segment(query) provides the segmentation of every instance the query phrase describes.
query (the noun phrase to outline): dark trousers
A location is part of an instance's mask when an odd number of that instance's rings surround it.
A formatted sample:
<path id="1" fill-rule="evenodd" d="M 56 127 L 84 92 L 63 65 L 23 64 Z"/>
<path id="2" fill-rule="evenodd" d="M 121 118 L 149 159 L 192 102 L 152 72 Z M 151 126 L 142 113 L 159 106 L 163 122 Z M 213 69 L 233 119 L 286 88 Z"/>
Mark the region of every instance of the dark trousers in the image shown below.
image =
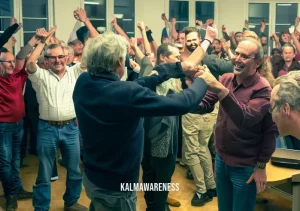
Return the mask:
<path id="1" fill-rule="evenodd" d="M 179 116 L 178 120 L 179 118 L 178 133 L 178 147 L 177 158 L 182 158 L 182 137 L 183 139 L 182 134 L 182 116 Z"/>
<path id="2" fill-rule="evenodd" d="M 143 161 L 142 159 L 143 178 L 143 183 L 171 183 L 171 178 L 174 172 L 176 163 L 176 155 L 170 154 L 164 158 L 160 158 L 151 156 L 150 144 L 145 143 Z M 159 192 L 151 191 L 146 191 L 144 196 L 147 206 L 146 211 L 165 211 L 167 196 L 168 198 L 168 191 L 157 191 Z"/>
<path id="3" fill-rule="evenodd" d="M 33 105 L 27 104 L 26 107 L 26 115 L 24 119 L 24 134 L 22 142 L 21 156 L 21 160 L 25 158 L 28 146 L 28 138 L 29 140 L 29 149 L 30 153 L 35 154 L 37 154 L 37 148 L 36 150 L 37 142 L 37 135 L 39 118 L 39 114 L 38 105 Z"/>

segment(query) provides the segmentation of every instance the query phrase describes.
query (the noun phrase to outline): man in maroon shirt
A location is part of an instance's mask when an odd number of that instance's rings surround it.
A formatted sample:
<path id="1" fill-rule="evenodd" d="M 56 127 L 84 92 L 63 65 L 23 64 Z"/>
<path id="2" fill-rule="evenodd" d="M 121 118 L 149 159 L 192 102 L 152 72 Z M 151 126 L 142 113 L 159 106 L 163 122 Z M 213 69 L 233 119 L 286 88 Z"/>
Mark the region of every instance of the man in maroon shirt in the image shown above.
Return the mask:
<path id="1" fill-rule="evenodd" d="M 211 80 L 205 80 L 210 87 L 215 87 L 207 93 L 200 106 L 207 109 L 212 106 L 218 101 L 220 101 L 220 107 L 216 125 L 215 135 L 216 157 L 216 180 L 219 211 L 230 211 L 234 210 L 253 211 L 255 206 L 256 198 L 256 193 L 264 190 L 266 185 L 266 164 L 269 160 L 275 149 L 275 143 L 278 132 L 269 110 L 270 106 L 270 99 L 271 87 L 267 80 L 260 76 L 259 72 L 263 61 L 263 48 L 259 42 L 250 38 L 240 41 L 237 47 L 233 58 L 234 72 L 225 74 L 221 78 L 219 83 L 215 78 L 211 77 Z"/>
<path id="2" fill-rule="evenodd" d="M 20 70 L 15 69 L 15 59 L 13 54 L 4 48 L 0 48 L 0 179 L 2 183 L 6 200 L 6 210 L 10 211 L 17 209 L 17 199 L 31 198 L 32 194 L 23 189 L 21 180 L 19 175 L 21 142 L 23 134 L 23 118 L 25 114 L 23 95 L 22 95 L 24 84 L 27 78 L 27 74 L 24 69 Z"/>

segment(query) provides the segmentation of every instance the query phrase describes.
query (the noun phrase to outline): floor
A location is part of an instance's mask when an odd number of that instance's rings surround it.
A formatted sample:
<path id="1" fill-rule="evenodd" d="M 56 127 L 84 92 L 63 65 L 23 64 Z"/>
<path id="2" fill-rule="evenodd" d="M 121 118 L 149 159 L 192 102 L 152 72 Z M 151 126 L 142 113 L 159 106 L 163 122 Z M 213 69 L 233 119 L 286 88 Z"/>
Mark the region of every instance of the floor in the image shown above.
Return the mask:
<path id="1" fill-rule="evenodd" d="M 217 201 L 216 197 L 212 202 L 207 203 L 204 207 L 193 207 L 190 205 L 190 201 L 194 194 L 195 188 L 192 181 L 185 179 L 186 169 L 178 165 L 177 164 L 175 172 L 172 179 L 174 183 L 179 183 L 179 192 L 170 192 L 168 196 L 175 198 L 181 202 L 181 207 L 178 208 L 170 207 L 172 211 L 217 211 Z M 291 202 L 272 193 L 267 190 L 258 196 L 259 202 L 256 207 L 255 211 L 291 211 Z M 63 211 L 63 202 L 62 198 L 65 188 L 66 170 L 58 165 L 59 169 L 59 179 L 52 183 L 52 187 L 51 192 L 52 192 L 51 211 Z M 29 164 L 29 167 L 21 169 L 21 177 L 23 181 L 23 185 L 26 190 L 32 191 L 32 186 L 34 183 L 37 175 L 38 163 L 37 156 L 29 155 L 26 159 L 24 163 Z M 33 211 L 32 200 L 25 200 L 23 201 L 19 201 L 19 211 Z M 145 211 L 146 207 L 143 197 L 143 192 L 138 192 L 137 211 Z M 80 203 L 88 207 L 89 205 L 89 200 L 87 197 L 83 188 L 79 202 Z M 4 208 L 4 200 L 3 195 L 0 199 L 0 206 Z"/>

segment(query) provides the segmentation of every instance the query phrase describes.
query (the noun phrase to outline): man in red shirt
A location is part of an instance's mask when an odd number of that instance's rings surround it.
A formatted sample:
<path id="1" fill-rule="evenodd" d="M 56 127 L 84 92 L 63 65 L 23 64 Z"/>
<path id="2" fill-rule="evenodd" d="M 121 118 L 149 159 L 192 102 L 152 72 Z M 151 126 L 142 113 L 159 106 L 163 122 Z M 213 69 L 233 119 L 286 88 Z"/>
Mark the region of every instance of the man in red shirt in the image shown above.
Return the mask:
<path id="1" fill-rule="evenodd" d="M 219 82 L 212 77 L 210 81 L 206 79 L 206 83 L 214 89 L 207 93 L 200 105 L 203 108 L 207 109 L 212 106 L 218 101 L 220 102 L 220 107 L 216 125 L 215 135 L 216 157 L 216 181 L 219 211 L 230 211 L 234 210 L 253 211 L 255 206 L 257 192 L 265 190 L 267 177 L 265 167 L 275 149 L 275 145 L 278 134 L 277 128 L 269 111 L 271 94 L 271 87 L 267 80 L 260 76 L 259 72 L 262 66 L 263 58 L 263 49 L 260 43 L 253 39 L 248 38 L 239 42 L 233 57 L 233 73 L 228 73 L 223 75 Z"/>
<path id="2" fill-rule="evenodd" d="M 21 142 L 23 135 L 23 118 L 25 114 L 25 110 L 23 96 L 22 94 L 24 85 L 27 78 L 27 74 L 24 69 L 15 69 L 15 56 L 5 48 L 0 48 L 0 179 L 2 183 L 6 200 L 6 210 L 15 210 L 17 207 L 17 199 L 32 198 L 32 193 L 28 192 L 23 189 L 21 180 L 19 175 Z"/>

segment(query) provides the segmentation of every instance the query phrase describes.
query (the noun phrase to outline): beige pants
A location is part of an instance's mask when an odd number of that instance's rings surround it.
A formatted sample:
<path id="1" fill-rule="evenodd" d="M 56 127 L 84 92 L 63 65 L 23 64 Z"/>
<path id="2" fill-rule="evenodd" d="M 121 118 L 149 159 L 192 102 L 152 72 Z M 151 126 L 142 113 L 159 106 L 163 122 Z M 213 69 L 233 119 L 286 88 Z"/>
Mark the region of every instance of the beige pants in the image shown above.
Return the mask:
<path id="1" fill-rule="evenodd" d="M 208 146 L 209 139 L 212 133 L 215 122 L 217 117 L 218 107 L 211 113 L 202 115 L 189 113 L 183 116 L 182 117 L 183 138 L 182 155 L 182 161 L 188 165 L 193 175 L 196 186 L 197 192 L 201 193 L 205 193 L 208 189 L 212 189 L 216 188 L 216 185 L 214 179 L 212 164 L 212 160 L 210 152 Z"/>

